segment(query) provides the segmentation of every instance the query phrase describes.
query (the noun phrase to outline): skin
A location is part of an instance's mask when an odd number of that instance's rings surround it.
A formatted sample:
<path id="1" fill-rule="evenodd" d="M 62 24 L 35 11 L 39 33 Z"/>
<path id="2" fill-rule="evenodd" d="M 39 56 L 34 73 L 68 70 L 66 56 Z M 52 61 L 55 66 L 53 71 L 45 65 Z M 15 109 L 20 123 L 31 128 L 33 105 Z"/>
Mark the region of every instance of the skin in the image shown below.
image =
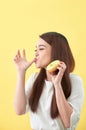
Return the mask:
<path id="1" fill-rule="evenodd" d="M 14 62 L 16 66 L 17 72 L 17 80 L 15 93 L 14 104 L 15 110 L 18 115 L 24 114 L 26 109 L 26 103 L 25 90 L 24 85 L 25 87 L 25 78 L 26 70 L 29 69 L 30 65 L 31 66 L 34 62 L 36 66 L 36 68 L 45 68 L 45 70 L 47 66 L 51 61 L 51 52 L 52 48 L 48 43 L 43 40 L 44 39 L 39 38 L 36 48 L 35 53 L 35 58 L 32 59 L 32 61 L 27 61 L 26 57 L 25 50 L 23 50 L 22 57 L 19 50 L 18 49 L 17 53 L 14 58 Z M 62 89 L 61 82 L 63 75 L 66 69 L 66 64 L 64 62 L 60 61 L 60 63 L 57 69 L 59 69 L 59 73 L 57 75 L 53 75 L 53 73 L 49 73 L 46 69 L 47 80 L 51 81 L 51 83 L 52 81 L 55 89 L 56 102 L 58 107 L 59 113 L 59 115 L 62 121 L 64 126 L 67 128 L 71 127 L 70 126 L 70 118 L 73 111 L 72 107 L 69 105 L 65 97 Z"/>
<path id="2" fill-rule="evenodd" d="M 36 63 L 35 61 L 36 67 L 37 68 L 46 68 L 46 66 L 50 63 L 51 59 L 51 46 L 46 42 L 42 39 L 40 38 L 38 41 L 38 43 L 36 47 L 35 53 Z"/>

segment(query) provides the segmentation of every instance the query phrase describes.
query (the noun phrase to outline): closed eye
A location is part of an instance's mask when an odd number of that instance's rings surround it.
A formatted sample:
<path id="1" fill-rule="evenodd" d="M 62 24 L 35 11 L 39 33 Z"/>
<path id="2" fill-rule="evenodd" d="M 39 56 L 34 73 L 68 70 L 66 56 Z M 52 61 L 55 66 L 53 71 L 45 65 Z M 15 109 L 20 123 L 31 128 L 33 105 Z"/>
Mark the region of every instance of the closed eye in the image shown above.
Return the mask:
<path id="1" fill-rule="evenodd" d="M 39 50 L 44 50 L 44 48 L 39 48 Z"/>
<path id="2" fill-rule="evenodd" d="M 40 49 L 35 49 L 35 52 L 37 52 L 37 50 L 44 50 L 44 48 L 38 48 Z"/>

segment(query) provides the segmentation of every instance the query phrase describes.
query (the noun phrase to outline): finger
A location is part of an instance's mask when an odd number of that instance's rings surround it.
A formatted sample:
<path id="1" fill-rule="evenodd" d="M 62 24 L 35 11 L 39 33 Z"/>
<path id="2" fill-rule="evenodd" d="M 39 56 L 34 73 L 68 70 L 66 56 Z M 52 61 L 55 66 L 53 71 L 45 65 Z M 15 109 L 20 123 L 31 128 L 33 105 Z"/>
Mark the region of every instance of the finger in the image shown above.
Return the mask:
<path id="1" fill-rule="evenodd" d="M 64 74 L 65 70 L 63 67 L 58 67 L 59 70 L 58 75 L 61 79 L 62 78 Z"/>
<path id="2" fill-rule="evenodd" d="M 65 63 L 61 61 L 60 64 L 61 65 L 65 65 L 66 67 L 66 64 Z"/>
<path id="3" fill-rule="evenodd" d="M 19 49 L 17 53 L 19 58 L 21 57 L 20 51 Z"/>
<path id="4" fill-rule="evenodd" d="M 23 58 L 26 58 L 25 48 L 24 50 L 23 48 Z"/>
<path id="5" fill-rule="evenodd" d="M 14 61 L 16 61 L 18 56 L 18 50 L 14 58 Z"/>
<path id="6" fill-rule="evenodd" d="M 60 67 L 65 70 L 67 66 L 66 65 L 64 62 L 60 62 L 59 67 Z"/>
<path id="7" fill-rule="evenodd" d="M 13 60 L 16 62 L 16 58 L 15 56 Z"/>
<path id="8" fill-rule="evenodd" d="M 58 67 L 59 72 L 64 73 L 65 72 L 65 68 L 63 66 L 59 66 L 61 67 Z"/>
<path id="9" fill-rule="evenodd" d="M 30 65 L 36 61 L 35 57 L 34 60 L 33 58 L 30 62 Z"/>
<path id="10" fill-rule="evenodd" d="M 17 62 L 18 60 L 17 56 L 14 57 L 14 62 Z"/>
<path id="11" fill-rule="evenodd" d="M 17 61 L 18 60 L 19 60 L 21 56 L 20 51 L 21 50 L 18 50 L 16 56 L 15 55 Z"/>

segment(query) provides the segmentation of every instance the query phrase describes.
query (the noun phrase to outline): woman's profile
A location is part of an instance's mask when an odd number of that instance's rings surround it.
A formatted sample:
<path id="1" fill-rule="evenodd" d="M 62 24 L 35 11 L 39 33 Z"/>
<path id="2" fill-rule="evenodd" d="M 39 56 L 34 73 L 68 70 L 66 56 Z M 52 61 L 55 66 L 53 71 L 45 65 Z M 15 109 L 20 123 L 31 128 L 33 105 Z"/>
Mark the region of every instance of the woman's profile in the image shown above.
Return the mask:
<path id="1" fill-rule="evenodd" d="M 75 65 L 75 61 L 68 42 L 65 36 L 59 33 L 55 32 L 47 32 L 41 35 L 40 35 L 36 46 L 34 58 L 30 61 L 27 61 L 26 56 L 25 50 L 23 50 L 22 56 L 19 50 L 17 52 L 14 58 L 14 62 L 17 70 L 17 79 L 15 95 L 14 100 L 14 105 L 16 113 L 19 115 L 26 114 L 24 113 L 30 112 L 30 122 L 32 130 L 75 130 L 79 121 L 84 98 L 83 83 L 81 77 L 76 74 L 73 73 L 73 72 Z M 36 67 L 40 69 L 40 71 L 33 74 L 29 77 L 26 83 L 25 82 L 25 77 L 27 69 L 31 70 L 30 69 L 30 67 L 34 62 Z M 56 71 L 51 73 L 46 69 L 49 64 L 55 60 L 59 60 L 60 62 L 58 66 Z"/>

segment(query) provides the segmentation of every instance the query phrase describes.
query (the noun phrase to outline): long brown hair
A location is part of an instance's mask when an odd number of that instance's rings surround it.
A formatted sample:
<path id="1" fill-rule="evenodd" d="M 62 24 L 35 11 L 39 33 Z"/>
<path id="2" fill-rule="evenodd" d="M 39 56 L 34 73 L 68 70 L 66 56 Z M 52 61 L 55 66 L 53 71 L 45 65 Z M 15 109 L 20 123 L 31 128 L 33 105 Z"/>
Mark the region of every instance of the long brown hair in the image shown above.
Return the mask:
<path id="1" fill-rule="evenodd" d="M 52 46 L 52 61 L 55 60 L 59 60 L 65 62 L 65 63 L 67 66 L 67 68 L 63 76 L 61 84 L 62 84 L 62 88 L 66 99 L 70 96 L 71 92 L 71 84 L 69 76 L 69 73 L 72 72 L 75 66 L 75 62 L 70 48 L 67 40 L 62 34 L 55 32 L 48 32 L 46 33 L 45 33 L 41 35 L 40 34 L 40 38 L 41 38 L 46 41 L 46 42 Z M 44 82 L 46 78 L 46 70 L 43 68 L 42 68 L 39 73 L 33 85 L 31 93 L 30 92 L 29 103 L 30 107 L 33 112 L 36 112 L 38 107 L 40 96 L 41 96 L 44 85 Z M 59 115 L 57 103 L 56 105 L 55 90 L 56 89 L 54 89 L 52 98 L 50 112 L 51 110 L 51 118 L 55 118 Z"/>

